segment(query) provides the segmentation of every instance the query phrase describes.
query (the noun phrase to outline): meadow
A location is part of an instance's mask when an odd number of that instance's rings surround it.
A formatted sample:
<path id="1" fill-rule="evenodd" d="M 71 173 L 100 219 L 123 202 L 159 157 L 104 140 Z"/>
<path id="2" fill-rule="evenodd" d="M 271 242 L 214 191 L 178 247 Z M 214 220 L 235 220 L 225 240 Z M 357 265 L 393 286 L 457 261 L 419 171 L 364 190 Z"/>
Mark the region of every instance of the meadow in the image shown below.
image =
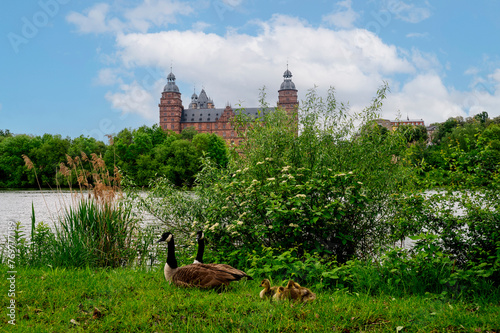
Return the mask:
<path id="1" fill-rule="evenodd" d="M 344 291 L 319 291 L 316 300 L 306 304 L 264 301 L 259 298 L 260 280 L 242 281 L 231 284 L 227 290 L 219 293 L 215 291 L 180 288 L 168 284 L 163 277 L 162 266 L 150 270 L 124 268 L 112 269 L 72 269 L 22 268 L 17 271 L 17 293 L 16 326 L 8 324 L 8 317 L 4 315 L 1 320 L 2 330 L 12 332 L 213 332 L 448 332 L 500 332 L 500 303 L 440 299 L 433 296 L 416 296 L 394 297 L 387 295 L 372 296 Z M 7 267 L 2 266 L 2 271 L 7 271 Z"/>

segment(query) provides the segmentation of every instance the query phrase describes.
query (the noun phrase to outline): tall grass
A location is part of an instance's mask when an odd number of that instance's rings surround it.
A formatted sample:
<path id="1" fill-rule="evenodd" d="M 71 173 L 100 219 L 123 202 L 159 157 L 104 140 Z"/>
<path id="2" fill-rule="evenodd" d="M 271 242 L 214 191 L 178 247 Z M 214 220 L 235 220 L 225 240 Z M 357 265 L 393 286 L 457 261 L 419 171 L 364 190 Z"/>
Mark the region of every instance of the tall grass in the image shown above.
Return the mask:
<path id="1" fill-rule="evenodd" d="M 132 206 L 121 200 L 122 194 L 120 185 L 121 177 L 119 171 L 116 166 L 111 174 L 102 158 L 93 153 L 89 159 L 83 151 L 80 157 L 73 158 L 67 155 L 67 163 L 61 163 L 57 174 L 58 184 L 64 184 L 71 190 L 71 203 L 63 203 L 63 213 L 56 218 L 53 230 L 45 223 L 36 223 L 34 208 L 32 206 L 31 236 L 29 242 L 19 223 L 16 232 L 15 246 L 18 250 L 18 261 L 20 265 L 63 267 L 115 267 L 131 264 L 137 256 L 144 256 L 145 248 L 150 248 L 153 242 L 150 229 L 138 231 L 138 220 L 132 211 Z M 27 168 L 36 173 L 34 165 L 27 156 L 23 156 Z"/>

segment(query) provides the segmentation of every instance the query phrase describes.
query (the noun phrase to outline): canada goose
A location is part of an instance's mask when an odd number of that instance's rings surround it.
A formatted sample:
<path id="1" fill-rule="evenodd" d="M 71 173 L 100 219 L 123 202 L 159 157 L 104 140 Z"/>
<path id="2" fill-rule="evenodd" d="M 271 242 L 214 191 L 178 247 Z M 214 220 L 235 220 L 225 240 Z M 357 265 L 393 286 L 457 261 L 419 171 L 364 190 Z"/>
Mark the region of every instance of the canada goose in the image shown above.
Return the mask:
<path id="1" fill-rule="evenodd" d="M 226 271 L 237 275 L 241 275 L 249 280 L 253 280 L 253 278 L 249 276 L 244 272 L 229 265 L 225 264 L 215 264 L 217 263 L 205 264 L 203 262 L 203 257 L 205 246 L 205 240 L 203 231 L 198 231 L 197 236 L 198 248 L 197 255 L 194 261 L 194 264 L 203 264 L 217 269 Z"/>
<path id="2" fill-rule="evenodd" d="M 165 232 L 157 242 L 165 241 L 168 243 L 167 252 L 167 260 L 164 269 L 165 280 L 176 285 L 184 287 L 213 288 L 217 288 L 222 286 L 226 286 L 233 281 L 237 281 L 246 276 L 246 274 L 237 274 L 223 270 L 218 269 L 212 266 L 203 264 L 194 264 L 178 267 L 177 261 L 175 257 L 175 247 L 173 235 L 169 232 Z"/>
<path id="3" fill-rule="evenodd" d="M 271 287 L 270 282 L 268 279 L 263 279 L 260 285 L 260 286 L 265 288 L 259 294 L 261 299 L 269 298 L 273 299 L 272 298 L 275 294 L 278 287 L 276 286 Z"/>

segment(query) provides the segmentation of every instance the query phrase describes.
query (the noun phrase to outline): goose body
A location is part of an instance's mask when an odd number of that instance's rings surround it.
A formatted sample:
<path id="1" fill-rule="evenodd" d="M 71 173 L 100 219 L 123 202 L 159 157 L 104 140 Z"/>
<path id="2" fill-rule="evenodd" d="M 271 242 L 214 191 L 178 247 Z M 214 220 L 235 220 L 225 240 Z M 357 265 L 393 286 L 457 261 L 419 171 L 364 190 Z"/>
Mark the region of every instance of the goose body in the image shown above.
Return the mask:
<path id="1" fill-rule="evenodd" d="M 216 263 L 204 264 L 203 260 L 203 256 L 205 247 L 205 242 L 204 235 L 202 231 L 198 231 L 197 234 L 198 249 L 196 257 L 193 264 L 201 264 L 212 268 L 230 273 L 238 276 L 245 277 L 250 280 L 254 279 L 245 273 L 245 272 L 226 264 L 218 264 Z"/>
<path id="2" fill-rule="evenodd" d="M 226 285 L 227 286 L 230 282 L 239 280 L 247 274 L 241 275 L 218 269 L 212 266 L 203 264 L 194 264 L 178 267 L 177 261 L 175 257 L 175 249 L 174 238 L 172 234 L 166 231 L 158 242 L 166 241 L 168 243 L 167 248 L 167 261 L 164 267 L 164 274 L 166 281 L 175 285 L 183 287 L 216 288 Z"/>

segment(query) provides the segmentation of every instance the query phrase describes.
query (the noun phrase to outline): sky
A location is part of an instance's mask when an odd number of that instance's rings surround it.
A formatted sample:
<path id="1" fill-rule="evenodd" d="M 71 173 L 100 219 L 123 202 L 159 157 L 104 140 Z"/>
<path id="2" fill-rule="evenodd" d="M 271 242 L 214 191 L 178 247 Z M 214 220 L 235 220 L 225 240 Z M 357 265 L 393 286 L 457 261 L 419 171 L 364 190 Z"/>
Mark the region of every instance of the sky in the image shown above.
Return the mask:
<path id="1" fill-rule="evenodd" d="M 283 74 L 288 65 L 299 93 L 299 101 L 303 101 L 312 88 L 325 98 L 329 88 L 334 86 L 337 99 L 348 104 L 354 113 L 368 106 L 381 85 L 387 82 L 391 90 L 384 102 L 381 117 L 388 119 L 423 119 L 426 125 L 458 116 L 467 117 L 486 111 L 490 117 L 500 116 L 500 0 L 467 1 L 463 0 L 369 0 L 365 1 L 209 0 L 180 1 L 174 0 L 117 0 L 113 1 L 53 0 L 22 1 L 6 0 L 0 3 L 0 128 L 16 134 L 42 135 L 46 133 L 72 137 L 89 136 L 101 140 L 124 129 L 156 124 L 159 118 L 158 105 L 168 73 L 173 72 L 182 95 L 184 107 L 188 106 L 192 93 L 204 89 L 218 107 L 258 107 L 260 90 L 265 89 L 267 104 L 275 105 Z"/>

